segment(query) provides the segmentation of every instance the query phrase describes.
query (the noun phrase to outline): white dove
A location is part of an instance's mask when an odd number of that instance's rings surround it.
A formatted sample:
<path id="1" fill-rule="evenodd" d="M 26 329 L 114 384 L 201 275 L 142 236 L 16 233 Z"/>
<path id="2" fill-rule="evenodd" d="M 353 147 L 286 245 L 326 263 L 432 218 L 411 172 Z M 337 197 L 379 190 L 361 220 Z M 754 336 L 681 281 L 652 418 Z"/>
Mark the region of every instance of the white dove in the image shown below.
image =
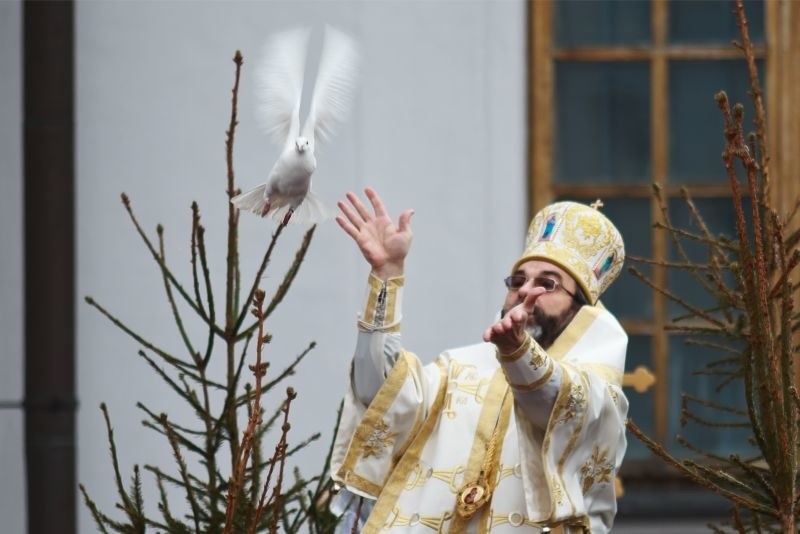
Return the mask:
<path id="1" fill-rule="evenodd" d="M 263 217 L 269 216 L 285 225 L 290 221 L 297 223 L 316 223 L 328 217 L 331 213 L 311 191 L 311 175 L 316 170 L 315 146 L 316 140 L 327 140 L 336 126 L 344 120 L 351 104 L 358 71 L 359 55 L 355 40 L 328 25 L 325 31 L 324 45 L 307 118 L 301 133 L 299 114 L 309 33 L 309 29 L 294 29 L 274 35 L 267 43 L 264 56 L 255 69 L 258 105 L 258 117 L 263 126 L 282 146 L 282 150 L 265 183 L 230 200 L 237 208 L 255 213 Z"/>

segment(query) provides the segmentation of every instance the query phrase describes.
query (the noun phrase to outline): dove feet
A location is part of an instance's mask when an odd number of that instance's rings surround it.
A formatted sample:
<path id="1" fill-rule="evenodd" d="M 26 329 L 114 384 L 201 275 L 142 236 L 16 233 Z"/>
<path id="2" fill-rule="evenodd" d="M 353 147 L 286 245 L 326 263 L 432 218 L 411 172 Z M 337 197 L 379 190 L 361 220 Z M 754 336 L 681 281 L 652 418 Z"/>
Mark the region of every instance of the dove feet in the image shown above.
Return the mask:
<path id="1" fill-rule="evenodd" d="M 271 206 L 270 202 L 266 202 L 261 212 L 261 217 L 266 217 L 266 216 L 269 211 L 271 207 Z"/>
<path id="2" fill-rule="evenodd" d="M 293 209 L 289 209 L 284 218 L 282 222 L 282 225 L 285 226 L 287 225 L 290 219 L 293 214 L 294 210 Z"/>

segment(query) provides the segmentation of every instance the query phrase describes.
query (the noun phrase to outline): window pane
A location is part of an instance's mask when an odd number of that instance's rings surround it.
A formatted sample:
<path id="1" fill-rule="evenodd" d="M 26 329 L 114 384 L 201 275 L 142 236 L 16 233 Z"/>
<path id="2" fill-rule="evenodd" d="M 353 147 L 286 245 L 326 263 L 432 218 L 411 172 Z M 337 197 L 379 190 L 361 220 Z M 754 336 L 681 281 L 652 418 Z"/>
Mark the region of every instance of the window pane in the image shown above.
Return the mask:
<path id="1" fill-rule="evenodd" d="M 733 202 L 731 198 L 708 198 L 693 200 L 710 232 L 715 235 L 723 234 L 731 240 L 736 241 L 736 233 Z M 671 268 L 667 270 L 667 281 L 669 290 L 677 295 L 691 305 L 706 309 L 714 308 L 717 303 L 715 299 L 687 270 Z M 675 227 L 697 234 L 701 234 L 699 226 L 692 217 L 684 199 L 675 198 L 670 200 L 669 205 L 670 218 Z M 692 262 L 706 263 L 709 257 L 708 246 L 701 242 L 683 237 L 678 240 Z M 667 311 L 669 318 L 685 315 L 687 311 L 684 307 L 669 300 Z M 669 257 L 671 261 L 685 262 L 670 238 L 669 243 Z M 749 199 L 745 198 L 742 203 L 748 221 L 751 207 Z M 728 273 L 724 278 L 727 286 L 732 287 L 734 283 L 733 277 Z M 748 239 L 753 239 L 749 234 Z"/>
<path id="2" fill-rule="evenodd" d="M 683 336 L 671 336 L 669 343 L 669 424 L 668 439 L 669 451 L 682 457 L 695 457 L 696 453 L 689 451 L 678 443 L 674 436 L 681 434 L 692 444 L 708 452 L 723 455 L 739 453 L 746 457 L 754 450 L 747 440 L 751 433 L 750 428 L 734 428 L 716 427 L 712 429 L 691 421 L 685 426 L 681 427 L 682 394 L 686 393 L 722 405 L 741 410 L 746 410 L 743 384 L 741 380 L 736 380 L 718 390 L 718 386 L 723 382 L 724 377 L 701 375 L 695 375 L 696 372 L 708 370 L 708 364 L 729 358 L 735 354 L 705 347 L 685 344 L 687 338 Z M 695 402 L 689 405 L 691 412 L 709 421 L 713 421 L 717 423 L 746 422 L 747 418 L 708 407 Z M 730 365 L 721 365 L 718 369 L 731 370 L 735 368 Z"/>
<path id="3" fill-rule="evenodd" d="M 629 410 L 628 417 L 634 421 L 647 435 L 653 436 L 654 432 L 653 415 L 653 388 L 644 393 L 639 393 L 631 388 L 625 388 L 625 393 L 629 401 Z M 654 368 L 651 357 L 651 336 L 630 336 L 627 353 L 625 371 L 632 372 L 639 366 L 645 366 L 652 372 Z M 644 444 L 628 433 L 628 448 L 625 456 L 625 460 L 650 458 L 651 454 Z"/>
<path id="4" fill-rule="evenodd" d="M 745 107 L 745 126 L 752 130 L 754 114 L 752 104 L 746 93 L 750 89 L 744 60 L 726 60 L 722 61 L 674 61 L 670 63 L 669 82 L 670 101 L 669 106 L 669 181 L 673 183 L 719 183 L 728 179 L 720 155 L 724 148 L 724 120 L 713 96 L 723 88 L 727 93 L 731 104 L 741 102 Z M 759 72 L 763 73 L 763 62 L 758 63 Z"/>
<path id="5" fill-rule="evenodd" d="M 555 42 L 558 47 L 571 47 L 593 45 L 645 45 L 650 43 L 650 2 L 642 0 L 625 2 L 617 0 L 562 0 L 555 3 Z"/>
<path id="6" fill-rule="evenodd" d="M 729 44 L 731 40 L 741 41 L 735 14 L 733 2 L 717 0 L 684 0 L 669 2 L 669 21 L 668 42 L 673 43 L 687 44 L 691 43 L 702 44 Z M 762 0 L 745 0 L 744 5 L 749 29 L 750 37 L 753 42 L 760 43 L 764 42 L 764 6 Z"/>
<path id="7" fill-rule="evenodd" d="M 623 236 L 627 256 L 651 258 L 650 199 L 606 199 L 601 210 L 617 227 Z M 602 296 L 602 303 L 620 319 L 648 320 L 652 318 L 652 292 L 645 284 L 628 272 L 628 267 L 633 266 L 647 276 L 651 275 L 649 265 L 627 261 L 619 277 Z"/>
<path id="8" fill-rule="evenodd" d="M 642 62 L 561 62 L 556 64 L 556 109 L 554 182 L 569 184 L 649 183 L 651 174 L 650 153 L 650 87 L 649 64 Z"/>

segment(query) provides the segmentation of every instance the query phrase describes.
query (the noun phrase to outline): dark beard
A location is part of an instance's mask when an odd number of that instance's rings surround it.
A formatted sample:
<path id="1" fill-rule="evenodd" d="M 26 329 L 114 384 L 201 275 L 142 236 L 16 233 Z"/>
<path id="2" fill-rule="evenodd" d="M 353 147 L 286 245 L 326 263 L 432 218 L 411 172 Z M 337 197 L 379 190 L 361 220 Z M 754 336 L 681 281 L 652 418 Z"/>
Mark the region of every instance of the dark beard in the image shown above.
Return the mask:
<path id="1" fill-rule="evenodd" d="M 542 348 L 549 348 L 572 320 L 582 304 L 577 301 L 573 301 L 572 305 L 566 310 L 559 315 L 549 315 L 544 312 L 538 307 L 534 307 L 533 313 L 533 317 L 529 319 L 526 329 Z M 501 310 L 501 318 L 505 315 L 506 310 Z"/>

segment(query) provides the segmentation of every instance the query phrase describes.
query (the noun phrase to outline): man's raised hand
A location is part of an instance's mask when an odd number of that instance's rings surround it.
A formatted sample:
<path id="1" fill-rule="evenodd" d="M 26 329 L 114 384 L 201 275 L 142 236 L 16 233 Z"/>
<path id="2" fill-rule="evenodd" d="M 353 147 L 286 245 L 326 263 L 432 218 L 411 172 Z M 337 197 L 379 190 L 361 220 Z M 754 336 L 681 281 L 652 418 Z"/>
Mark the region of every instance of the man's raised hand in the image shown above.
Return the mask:
<path id="1" fill-rule="evenodd" d="M 525 332 L 529 317 L 533 314 L 533 310 L 536 299 L 547 291 L 541 287 L 532 287 L 525 295 L 522 301 L 512 308 L 498 321 L 485 330 L 483 337 L 484 341 L 493 343 L 502 354 L 511 354 L 525 342 Z"/>
<path id="2" fill-rule="evenodd" d="M 396 227 L 388 214 L 382 201 L 374 189 L 367 187 L 365 193 L 373 208 L 372 215 L 357 196 L 349 191 L 346 196 L 350 205 L 341 200 L 337 204 L 343 214 L 336 217 L 337 223 L 356 243 L 376 276 L 382 279 L 403 275 L 404 260 L 410 248 L 412 237 L 410 220 L 415 211 L 408 209 L 400 214 Z"/>

